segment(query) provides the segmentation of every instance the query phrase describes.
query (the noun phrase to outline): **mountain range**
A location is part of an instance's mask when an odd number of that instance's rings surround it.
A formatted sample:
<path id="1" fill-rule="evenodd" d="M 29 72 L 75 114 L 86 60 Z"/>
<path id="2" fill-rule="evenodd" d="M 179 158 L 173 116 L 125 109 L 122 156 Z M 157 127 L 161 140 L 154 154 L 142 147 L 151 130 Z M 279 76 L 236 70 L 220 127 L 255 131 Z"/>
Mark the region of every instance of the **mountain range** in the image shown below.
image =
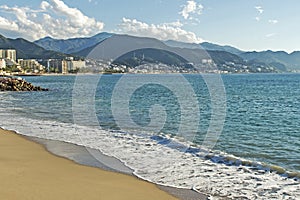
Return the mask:
<path id="1" fill-rule="evenodd" d="M 300 53 L 299 51 L 295 51 L 289 54 L 287 52 L 281 51 L 275 51 L 267 50 L 269 51 L 255 52 L 257 51 L 249 52 L 245 52 L 238 55 L 243 58 L 245 60 L 258 62 L 262 62 L 273 65 L 280 69 L 286 68 L 288 70 L 294 70 L 299 71 L 300 69 Z"/>
<path id="2" fill-rule="evenodd" d="M 228 63 L 234 63 L 240 67 L 248 64 L 242 59 L 243 58 L 229 52 L 223 51 L 206 50 L 202 48 L 185 48 L 170 46 L 159 40 L 154 38 L 138 37 L 127 35 L 119 35 L 115 34 L 110 37 L 93 46 L 84 49 L 73 54 L 80 56 L 101 60 L 113 60 L 119 64 L 124 64 L 128 66 L 135 67 L 144 63 L 162 63 L 170 65 L 188 67 L 190 63 L 197 64 L 202 64 L 202 60 L 213 60 L 220 70 L 222 70 L 222 66 Z M 232 67 L 228 71 L 233 72 L 237 68 Z M 261 68 L 267 67 L 260 65 Z"/>
<path id="3" fill-rule="evenodd" d="M 244 60 L 244 63 L 259 65 L 271 66 L 275 68 L 279 71 L 283 71 L 300 70 L 300 52 L 296 51 L 290 54 L 286 52 L 282 51 L 267 51 L 255 52 L 257 51 L 250 52 L 246 52 L 234 47 L 227 45 L 224 46 L 208 42 L 204 42 L 199 44 L 193 43 L 188 43 L 171 40 L 161 41 L 161 42 L 170 47 L 185 49 L 190 49 L 194 50 L 199 49 L 205 50 L 214 56 L 211 56 L 215 61 L 219 59 L 214 59 L 215 55 L 223 54 L 219 52 L 234 54 L 230 56 L 232 57 L 237 56 Z M 96 46 L 101 42 L 106 39 L 116 34 L 104 32 L 96 35 L 92 37 L 86 38 L 75 38 L 64 40 L 59 40 L 47 37 L 33 42 L 44 48 L 49 50 L 53 50 L 65 53 L 73 54 L 82 56 L 86 55 Z M 220 63 L 220 59 L 218 62 Z"/>
<path id="4" fill-rule="evenodd" d="M 64 40 L 62 39 L 54 39 L 50 37 L 46 37 L 36 41 L 34 43 L 42 47 L 47 50 L 51 50 L 68 54 L 72 54 L 72 53 L 80 51 L 99 43 L 107 38 L 111 37 L 113 34 L 103 32 L 91 37 L 79 38 L 72 38 Z"/>
<path id="5" fill-rule="evenodd" d="M 264 63 L 276 67 L 280 71 L 288 71 L 295 70 L 300 71 L 300 51 L 295 51 L 289 54 L 284 51 L 272 51 L 270 50 L 258 52 L 256 51 L 246 52 L 234 47 L 227 45 L 223 46 L 207 42 L 204 42 L 200 44 L 191 43 L 187 43 L 170 40 L 164 42 L 170 46 L 185 48 L 190 48 L 194 49 L 201 48 L 206 50 L 217 51 L 223 51 L 231 53 L 236 55 L 240 57 L 249 63 Z"/>
<path id="6" fill-rule="evenodd" d="M 207 42 L 199 43 L 201 44 L 192 43 L 188 43 L 171 40 L 164 41 L 164 43 L 169 46 L 183 48 L 198 49 L 203 49 L 213 51 L 223 51 L 238 55 L 243 53 L 244 52 L 234 47 L 228 46 L 229 45 L 223 46 Z"/>
<path id="7" fill-rule="evenodd" d="M 17 51 L 17 56 L 18 58 L 27 59 L 33 59 L 31 58 L 40 59 L 59 58 L 64 58 L 69 55 L 59 52 L 58 52 L 51 50 L 47 50 L 40 46 L 36 44 L 21 38 L 14 39 L 10 39 L 0 35 L 0 49 L 16 49 Z"/>
<path id="8" fill-rule="evenodd" d="M 228 45 L 224 46 L 206 42 L 198 44 L 192 43 L 187 43 L 170 40 L 166 41 L 162 41 L 152 38 L 146 38 L 103 32 L 91 37 L 63 39 L 55 39 L 50 37 L 46 37 L 33 42 L 31 42 L 21 38 L 15 39 L 10 39 L 0 35 L 0 48 L 4 49 L 13 48 L 17 50 L 17 58 L 34 58 L 38 59 L 55 58 L 63 58 L 70 55 L 85 57 L 91 53 L 99 44 L 105 44 L 105 42 L 114 40 L 115 42 L 106 48 L 115 50 L 122 48 L 127 45 L 132 45 L 149 46 L 148 50 L 135 52 L 148 62 L 163 61 L 163 57 L 168 59 L 167 63 L 181 63 L 183 59 L 177 56 L 180 55 L 190 61 L 202 60 L 208 54 L 211 59 L 220 67 L 232 62 L 240 66 L 247 65 L 251 67 L 262 68 L 273 68 L 279 71 L 285 71 L 300 70 L 300 52 L 294 52 L 289 54 L 283 51 L 278 51 L 246 52 L 234 47 Z M 134 57 L 134 53 L 130 51 L 126 55 L 122 55 L 122 58 L 125 59 L 123 63 L 132 64 L 132 58 Z M 112 40 L 107 40 L 108 38 L 112 38 Z M 121 62 L 120 58 L 117 62 Z"/>

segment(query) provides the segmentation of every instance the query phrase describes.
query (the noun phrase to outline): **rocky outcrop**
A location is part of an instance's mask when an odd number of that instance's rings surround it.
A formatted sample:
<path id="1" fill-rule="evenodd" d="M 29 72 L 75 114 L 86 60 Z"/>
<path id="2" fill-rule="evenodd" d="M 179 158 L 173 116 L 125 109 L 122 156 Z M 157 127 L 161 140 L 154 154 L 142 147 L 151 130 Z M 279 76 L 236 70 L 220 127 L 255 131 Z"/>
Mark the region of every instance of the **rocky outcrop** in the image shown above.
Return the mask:
<path id="1" fill-rule="evenodd" d="M 20 78 L 7 77 L 3 77 L 1 78 L 0 79 L 0 91 L 48 91 L 48 89 L 39 87 L 40 86 L 35 86 L 32 84 Z"/>

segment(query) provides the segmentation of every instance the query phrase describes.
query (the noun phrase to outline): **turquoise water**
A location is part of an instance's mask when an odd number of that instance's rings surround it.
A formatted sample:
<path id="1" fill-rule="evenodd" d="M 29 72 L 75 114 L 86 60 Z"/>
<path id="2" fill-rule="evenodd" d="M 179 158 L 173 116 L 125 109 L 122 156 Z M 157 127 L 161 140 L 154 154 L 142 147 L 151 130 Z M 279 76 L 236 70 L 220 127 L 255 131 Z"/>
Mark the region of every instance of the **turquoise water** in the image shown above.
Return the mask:
<path id="1" fill-rule="evenodd" d="M 215 146 L 214 150 L 228 153 L 238 157 L 268 164 L 282 167 L 288 170 L 300 172 L 300 75 L 296 74 L 249 74 L 245 75 L 223 75 L 222 77 L 226 91 L 227 109 L 223 131 Z M 26 92 L 16 93 L 1 93 L 1 107 L 18 116 L 24 116 L 42 121 L 47 120 L 69 123 L 73 123 L 72 104 L 72 90 L 76 76 L 42 76 L 40 77 L 25 77 L 28 81 L 40 86 L 49 88 L 50 92 L 42 92 L 30 93 Z M 158 104 L 164 107 L 166 115 L 166 120 L 163 127 L 160 131 L 161 134 L 176 135 L 179 128 L 181 116 L 181 106 L 175 94 L 169 88 L 156 84 L 148 84 L 137 89 L 130 98 L 129 109 L 132 120 L 140 127 L 147 126 L 150 122 L 150 115 L 149 110 L 153 105 Z M 97 117 L 102 128 L 116 130 L 120 129 L 114 119 L 111 108 L 112 93 L 122 75 L 106 75 L 101 77 L 95 97 Z M 211 114 L 211 99 L 206 85 L 200 75 L 184 75 L 194 90 L 194 95 L 198 100 L 200 112 L 199 119 L 199 125 L 193 143 L 201 144 L 209 126 Z M 172 76 L 170 75 L 131 75 L 133 84 L 136 76 L 147 76 L 154 80 L 160 76 Z"/>
<path id="2" fill-rule="evenodd" d="M 257 74 L 253 75 L 238 75 L 226 76 L 223 78 L 226 88 L 228 110 L 224 130 L 218 144 L 218 148 L 238 156 L 281 166 L 290 169 L 300 171 L 300 86 L 300 75 L 296 74 L 268 74 L 262 75 Z"/>

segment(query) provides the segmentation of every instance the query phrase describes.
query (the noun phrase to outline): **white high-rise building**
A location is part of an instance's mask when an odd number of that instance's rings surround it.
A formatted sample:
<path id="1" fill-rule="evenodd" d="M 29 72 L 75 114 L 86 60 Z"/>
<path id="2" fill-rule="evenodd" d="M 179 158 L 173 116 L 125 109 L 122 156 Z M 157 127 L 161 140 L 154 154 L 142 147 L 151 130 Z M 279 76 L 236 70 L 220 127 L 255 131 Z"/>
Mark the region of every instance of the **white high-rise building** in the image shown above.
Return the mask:
<path id="1" fill-rule="evenodd" d="M 6 64 L 5 59 L 1 59 L 0 57 L 0 69 L 2 69 L 6 68 Z"/>
<path id="2" fill-rule="evenodd" d="M 0 49 L 0 59 L 8 59 L 16 63 L 17 59 L 16 54 L 16 50 L 14 49 Z"/>

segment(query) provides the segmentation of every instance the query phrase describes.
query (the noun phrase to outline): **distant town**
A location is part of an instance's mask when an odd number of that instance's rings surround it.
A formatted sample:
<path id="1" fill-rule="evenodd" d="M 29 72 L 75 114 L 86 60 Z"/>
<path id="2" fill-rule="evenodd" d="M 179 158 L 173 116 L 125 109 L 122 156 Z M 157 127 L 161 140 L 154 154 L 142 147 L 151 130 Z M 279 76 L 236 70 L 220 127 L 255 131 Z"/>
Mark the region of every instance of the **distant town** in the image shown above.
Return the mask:
<path id="1" fill-rule="evenodd" d="M 0 49 L 0 75 L 30 75 L 53 74 L 70 74 L 79 72 L 88 73 L 92 72 L 93 73 L 161 73 L 165 72 L 174 73 L 185 73 L 192 72 L 191 70 L 187 69 L 184 70 L 173 66 L 171 67 L 165 64 L 161 63 L 142 63 L 139 67 L 135 68 L 131 68 L 125 65 L 118 64 L 114 64 L 108 61 L 96 60 L 74 59 L 74 57 L 66 57 L 63 59 L 17 59 L 17 51 L 14 49 Z M 210 63 L 213 61 L 209 60 L 204 62 Z"/>
<path id="2" fill-rule="evenodd" d="M 49 73 L 61 73 L 59 74 L 76 73 L 80 69 L 85 67 L 85 60 L 76 60 L 72 57 L 67 57 L 64 59 L 17 59 L 17 51 L 14 49 L 0 49 L 0 74 L 5 75 L 33 75 Z"/>
<path id="3" fill-rule="evenodd" d="M 131 67 L 124 64 L 116 63 L 109 61 L 75 58 L 71 56 L 60 59 L 17 59 L 17 50 L 13 49 L 0 49 L 0 75 L 32 75 L 55 74 L 72 74 L 80 72 L 85 73 L 158 73 L 197 73 L 201 72 L 206 73 L 249 73 L 249 67 L 244 65 L 229 62 L 217 68 L 212 59 L 203 59 L 201 65 L 201 71 L 195 68 L 192 63 L 184 63 L 180 66 L 169 65 L 162 63 L 150 63 L 146 62 L 141 58 L 134 57 L 135 61 L 140 63 L 138 67 Z M 261 68 L 256 68 L 257 72 L 263 72 Z M 271 71 L 274 69 L 270 68 L 266 73 Z"/>

